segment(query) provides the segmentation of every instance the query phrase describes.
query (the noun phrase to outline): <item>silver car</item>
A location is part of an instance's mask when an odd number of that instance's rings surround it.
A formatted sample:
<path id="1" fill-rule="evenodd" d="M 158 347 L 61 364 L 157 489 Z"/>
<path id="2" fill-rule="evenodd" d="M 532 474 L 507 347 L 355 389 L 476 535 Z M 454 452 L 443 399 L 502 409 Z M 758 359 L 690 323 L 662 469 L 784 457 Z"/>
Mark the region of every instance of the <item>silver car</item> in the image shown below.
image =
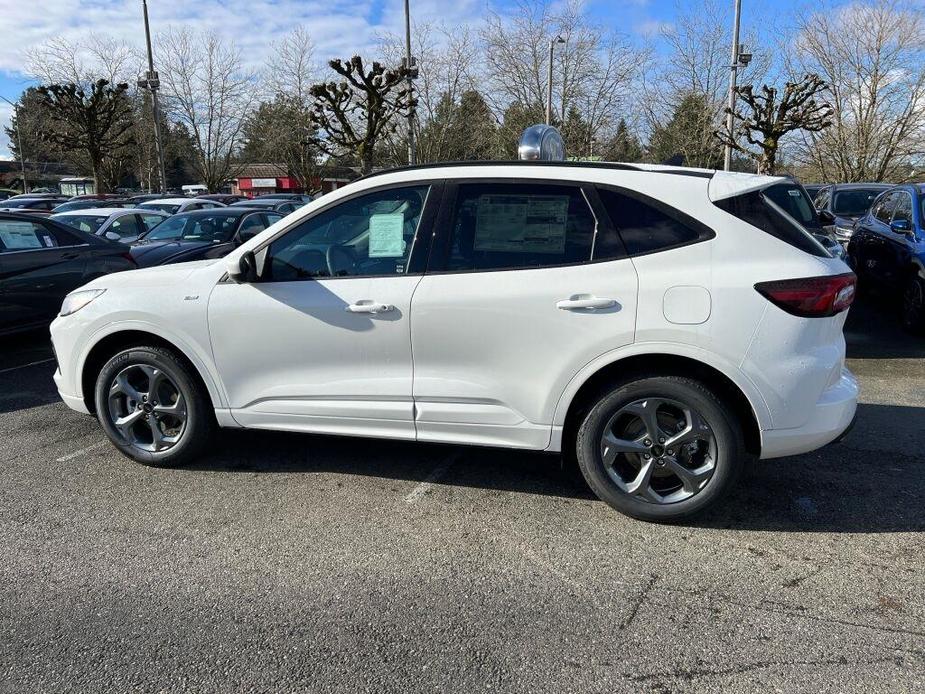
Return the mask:
<path id="1" fill-rule="evenodd" d="M 51 215 L 50 219 L 85 232 L 103 237 L 109 240 L 129 244 L 137 240 L 139 236 L 148 231 L 170 216 L 168 213 L 160 210 L 139 208 L 130 209 L 101 207 L 93 209 L 73 210 Z"/>

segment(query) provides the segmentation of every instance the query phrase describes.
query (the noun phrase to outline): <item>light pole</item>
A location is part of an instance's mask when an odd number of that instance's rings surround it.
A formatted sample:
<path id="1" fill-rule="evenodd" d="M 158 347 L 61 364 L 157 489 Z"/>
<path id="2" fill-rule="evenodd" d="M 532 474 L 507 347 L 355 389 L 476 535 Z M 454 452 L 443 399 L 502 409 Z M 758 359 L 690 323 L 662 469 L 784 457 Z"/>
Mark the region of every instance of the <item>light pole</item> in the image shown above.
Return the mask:
<path id="1" fill-rule="evenodd" d="M 14 116 L 16 120 L 16 127 L 17 147 L 19 151 L 19 155 L 21 166 L 21 171 L 23 186 L 23 193 L 28 193 L 28 187 L 26 175 L 25 160 L 22 144 L 21 137 L 18 114 L 18 105 L 8 100 L 7 98 L 0 96 L 0 99 L 9 104 L 14 108 Z"/>
<path id="2" fill-rule="evenodd" d="M 730 78 L 727 109 L 726 129 L 728 140 L 724 149 L 724 170 L 729 171 L 731 167 L 732 146 L 731 142 L 733 137 L 734 121 L 733 113 L 735 106 L 736 98 L 735 94 L 738 68 L 747 66 L 752 57 L 739 43 L 741 4 L 741 0 L 735 0 L 732 48 L 730 68 Z"/>
<path id="3" fill-rule="evenodd" d="M 409 165 L 414 165 L 416 162 L 416 152 L 414 136 L 414 110 L 412 106 L 413 102 L 413 80 L 417 75 L 418 69 L 416 65 L 416 60 L 412 57 L 411 50 L 411 29 L 409 0 L 404 0 L 405 24 L 405 46 L 406 50 L 405 61 L 405 66 L 407 69 L 408 113 L 407 117 L 408 123 L 408 157 Z"/>
<path id="4" fill-rule="evenodd" d="M 157 91 L 159 87 L 159 75 L 154 69 L 152 48 L 150 34 L 147 4 L 147 0 L 142 0 L 148 64 L 148 71 L 144 77 L 138 80 L 138 86 L 143 89 L 147 89 L 151 92 L 152 102 L 152 109 L 154 124 L 154 133 L 155 145 L 158 162 L 158 170 L 160 182 L 160 193 L 165 192 L 167 188 L 164 153 L 160 130 L 160 118 Z"/>
<path id="5" fill-rule="evenodd" d="M 546 124 L 551 126 L 552 114 L 552 95 L 553 73 L 553 61 L 554 45 L 557 43 L 564 44 L 566 40 L 559 35 L 550 40 L 547 88 L 546 119 Z"/>

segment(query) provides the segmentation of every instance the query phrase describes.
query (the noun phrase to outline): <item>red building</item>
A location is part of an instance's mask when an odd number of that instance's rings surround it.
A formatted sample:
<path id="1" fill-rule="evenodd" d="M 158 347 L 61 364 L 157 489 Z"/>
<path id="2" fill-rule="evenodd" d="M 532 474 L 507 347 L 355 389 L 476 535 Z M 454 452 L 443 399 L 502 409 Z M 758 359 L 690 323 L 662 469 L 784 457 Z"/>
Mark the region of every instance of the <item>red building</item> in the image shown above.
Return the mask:
<path id="1" fill-rule="evenodd" d="M 246 166 L 237 179 L 233 181 L 231 193 L 254 197 L 262 194 L 273 193 L 303 193 L 307 192 L 299 185 L 298 180 L 290 175 L 286 167 L 280 164 L 264 163 L 259 163 Z M 327 193 L 344 185 L 357 177 L 358 173 L 347 167 L 331 167 L 315 187 L 316 191 L 319 187 L 322 193 Z"/>

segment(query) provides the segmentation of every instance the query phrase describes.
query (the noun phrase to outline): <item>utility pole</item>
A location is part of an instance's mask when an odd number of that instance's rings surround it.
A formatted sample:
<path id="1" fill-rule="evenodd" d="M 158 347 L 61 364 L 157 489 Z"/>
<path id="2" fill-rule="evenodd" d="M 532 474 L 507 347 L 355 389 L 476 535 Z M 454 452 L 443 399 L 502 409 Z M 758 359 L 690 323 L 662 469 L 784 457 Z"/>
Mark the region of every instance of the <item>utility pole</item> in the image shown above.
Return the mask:
<path id="1" fill-rule="evenodd" d="M 21 172 L 23 187 L 23 193 L 28 193 L 28 187 L 25 164 L 25 158 L 22 146 L 19 118 L 18 116 L 19 108 L 18 104 L 10 101 L 4 97 L 0 96 L 0 99 L 9 104 L 14 108 L 14 117 L 16 120 L 16 127 L 17 147 L 19 151 L 19 155 L 21 166 Z"/>
<path id="2" fill-rule="evenodd" d="M 560 35 L 550 40 L 548 69 L 547 92 L 546 115 L 546 125 L 552 125 L 552 96 L 553 74 L 553 63 L 554 45 L 557 43 L 565 43 L 565 40 Z"/>
<path id="3" fill-rule="evenodd" d="M 147 0 L 142 0 L 145 32 L 148 63 L 148 71 L 144 77 L 138 80 L 138 87 L 150 90 L 152 101 L 152 108 L 154 124 L 154 131 L 155 145 L 158 162 L 158 170 L 160 182 L 160 188 L 159 192 L 164 193 L 167 187 L 164 149 L 160 129 L 160 115 L 157 91 L 159 87 L 159 75 L 154 69 L 153 56 L 150 33 L 148 13 Z"/>
<path id="4" fill-rule="evenodd" d="M 727 134 L 730 142 L 733 136 L 734 120 L 733 114 L 736 98 L 735 93 L 737 77 L 737 70 L 739 66 L 739 43 L 741 0 L 735 0 L 734 20 L 730 69 L 730 78 L 727 109 L 728 108 L 726 123 Z M 728 141 L 724 149 L 724 170 L 729 171 L 731 167 L 732 146 Z"/>
<path id="5" fill-rule="evenodd" d="M 416 65 L 411 53 L 411 28 L 409 0 L 404 0 L 405 24 L 405 44 L 406 49 L 405 64 L 407 69 L 408 111 L 407 119 L 408 121 L 408 161 L 409 165 L 415 165 L 416 161 L 416 152 L 414 134 L 414 110 L 412 106 L 413 102 L 413 79 L 416 75 L 417 71 Z"/>

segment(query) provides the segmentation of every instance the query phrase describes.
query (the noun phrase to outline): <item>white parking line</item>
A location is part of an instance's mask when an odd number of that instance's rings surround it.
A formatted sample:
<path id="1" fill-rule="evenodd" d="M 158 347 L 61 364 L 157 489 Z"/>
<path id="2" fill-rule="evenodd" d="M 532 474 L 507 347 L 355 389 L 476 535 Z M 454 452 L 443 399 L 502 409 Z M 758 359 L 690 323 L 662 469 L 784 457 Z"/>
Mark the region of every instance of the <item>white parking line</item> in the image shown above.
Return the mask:
<path id="1" fill-rule="evenodd" d="M 28 367 L 42 364 L 54 361 L 54 358 L 49 358 L 37 361 L 13 367 L 6 368 L 4 369 L 0 369 L 0 374 L 1 374 Z"/>
<path id="2" fill-rule="evenodd" d="M 56 462 L 65 462 L 74 459 L 91 451 L 102 447 L 108 443 L 108 441 L 101 441 L 63 456 L 56 459 Z"/>
<path id="3" fill-rule="evenodd" d="M 404 499 L 405 503 L 411 504 L 423 497 L 438 480 L 443 477 L 452 465 L 459 459 L 460 455 L 458 452 L 454 452 L 435 467 L 428 476 L 413 489 Z"/>

